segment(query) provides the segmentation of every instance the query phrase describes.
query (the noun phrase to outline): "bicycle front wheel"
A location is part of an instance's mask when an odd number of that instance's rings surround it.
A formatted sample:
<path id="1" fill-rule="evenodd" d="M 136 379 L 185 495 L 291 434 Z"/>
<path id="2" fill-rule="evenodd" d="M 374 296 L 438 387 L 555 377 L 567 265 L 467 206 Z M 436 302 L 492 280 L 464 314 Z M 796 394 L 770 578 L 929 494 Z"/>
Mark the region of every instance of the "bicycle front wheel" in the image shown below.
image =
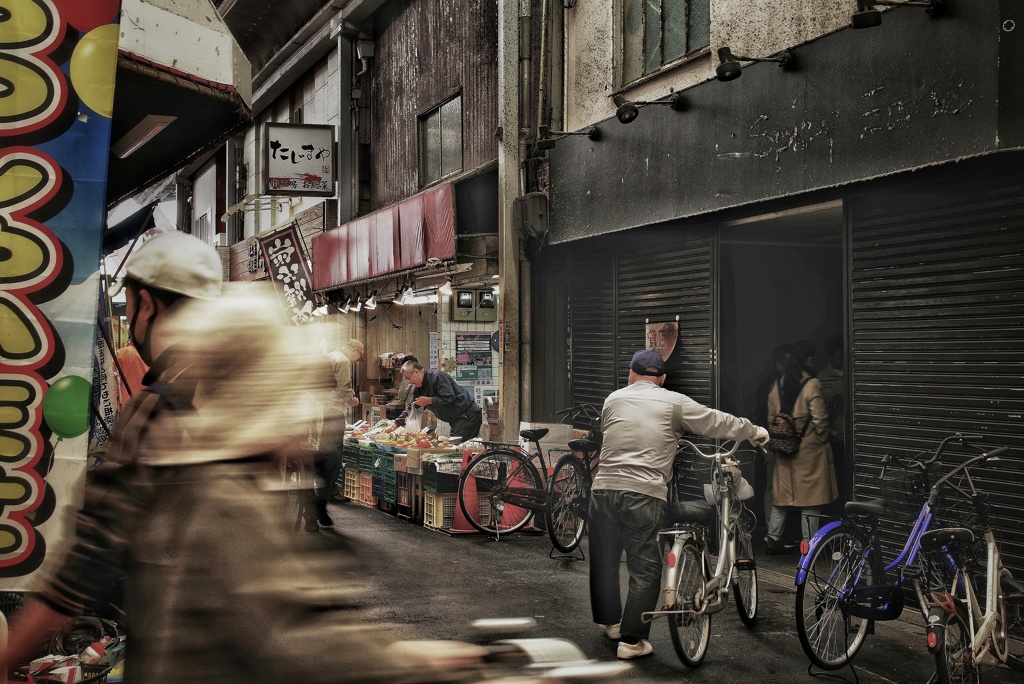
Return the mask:
<path id="1" fill-rule="evenodd" d="M 758 596 L 757 574 L 750 528 L 742 516 L 736 527 L 736 553 L 733 586 L 733 592 L 736 605 L 740 618 L 747 627 L 751 628 L 756 624 L 757 618 Z"/>
<path id="2" fill-rule="evenodd" d="M 841 607 L 841 594 L 858 584 L 871 584 L 870 552 L 862 539 L 847 528 L 839 527 L 827 534 L 815 550 L 810 560 L 805 581 L 797 587 L 796 604 L 796 617 L 798 634 L 802 647 L 812 663 L 825 670 L 836 670 L 845 666 L 856 654 L 863 644 L 872 621 L 848 615 Z"/>
<path id="3" fill-rule="evenodd" d="M 539 473 L 525 456 L 510 450 L 492 450 L 484 452 L 474 459 L 460 476 L 458 495 L 459 505 L 467 521 L 478 531 L 494 536 L 514 532 L 522 528 L 530 522 L 534 509 L 543 507 L 544 494 Z"/>
<path id="4" fill-rule="evenodd" d="M 689 667 L 696 668 L 701 664 L 707 652 L 709 641 L 711 616 L 703 611 L 704 597 L 704 589 L 706 584 L 705 569 L 701 552 L 696 543 L 689 541 L 685 541 L 674 561 L 679 567 L 677 578 L 674 605 L 669 606 L 669 610 L 680 610 L 689 612 L 668 615 L 671 639 L 676 653 L 683 663 Z"/>
<path id="5" fill-rule="evenodd" d="M 586 509 L 588 503 L 587 482 L 584 466 L 574 454 L 566 454 L 559 459 L 555 465 L 547 486 L 547 504 L 545 518 L 549 536 L 555 548 L 564 553 L 571 553 L 579 544 L 584 532 Z"/>
<path id="6" fill-rule="evenodd" d="M 971 636 L 969 628 L 957 612 L 944 612 L 941 633 L 944 637 L 935 655 L 937 684 L 981 684 L 981 676 L 974 658 L 971 643 Z"/>

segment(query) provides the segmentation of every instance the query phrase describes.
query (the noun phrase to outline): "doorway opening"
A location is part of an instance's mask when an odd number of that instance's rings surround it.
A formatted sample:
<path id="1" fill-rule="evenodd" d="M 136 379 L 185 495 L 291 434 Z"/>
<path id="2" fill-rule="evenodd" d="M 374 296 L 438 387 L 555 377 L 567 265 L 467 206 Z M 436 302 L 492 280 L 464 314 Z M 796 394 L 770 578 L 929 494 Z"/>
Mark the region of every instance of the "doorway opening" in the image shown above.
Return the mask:
<path id="1" fill-rule="evenodd" d="M 767 397 L 776 375 L 773 354 L 779 345 L 808 341 L 816 350 L 808 365 L 816 375 L 830 365 L 844 366 L 842 358 L 846 348 L 844 279 L 844 218 L 841 200 L 788 211 L 752 217 L 724 223 L 719 233 L 719 348 L 718 375 L 719 406 L 725 411 L 748 418 L 762 427 L 767 425 Z M 826 514 L 838 514 L 851 489 L 852 468 L 845 459 L 846 388 L 840 379 L 838 398 L 830 400 L 836 429 L 831 437 L 839 499 L 821 510 Z M 750 467 L 744 469 L 747 477 L 753 476 L 754 498 L 747 506 L 756 514 L 760 528 L 766 528 L 769 511 L 764 495 L 769 483 L 764 459 L 759 453 Z M 791 514 L 787 520 L 787 538 L 795 540 L 801 537 L 799 514 Z M 840 350 L 830 361 L 829 350 Z M 832 389 L 838 386 L 832 373 Z"/>

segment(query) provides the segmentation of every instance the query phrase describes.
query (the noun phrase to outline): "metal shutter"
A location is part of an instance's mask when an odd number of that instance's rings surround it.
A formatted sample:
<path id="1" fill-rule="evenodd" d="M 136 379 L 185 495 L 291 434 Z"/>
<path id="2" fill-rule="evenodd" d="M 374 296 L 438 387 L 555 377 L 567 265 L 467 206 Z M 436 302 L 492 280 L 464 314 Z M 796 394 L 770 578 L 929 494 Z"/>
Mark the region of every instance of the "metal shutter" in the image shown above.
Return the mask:
<path id="1" fill-rule="evenodd" d="M 989 494 L 994 510 L 996 532 L 1006 564 L 1022 575 L 1024 568 L 1024 535 L 1019 524 L 1019 507 L 1024 488 L 1024 206 L 1024 176 L 1018 157 L 1016 165 L 993 162 L 961 170 L 955 179 L 949 172 L 927 174 L 911 183 L 887 184 L 890 189 L 852 198 L 851 290 L 853 421 L 857 497 L 874 495 L 882 454 L 907 456 L 935 448 L 942 438 L 954 432 L 985 435 L 986 444 L 1011 446 L 1017 449 L 1010 457 L 978 470 L 977 487 Z M 897 536 L 890 526 L 890 544 Z M 955 455 L 948 462 L 961 462 Z"/>

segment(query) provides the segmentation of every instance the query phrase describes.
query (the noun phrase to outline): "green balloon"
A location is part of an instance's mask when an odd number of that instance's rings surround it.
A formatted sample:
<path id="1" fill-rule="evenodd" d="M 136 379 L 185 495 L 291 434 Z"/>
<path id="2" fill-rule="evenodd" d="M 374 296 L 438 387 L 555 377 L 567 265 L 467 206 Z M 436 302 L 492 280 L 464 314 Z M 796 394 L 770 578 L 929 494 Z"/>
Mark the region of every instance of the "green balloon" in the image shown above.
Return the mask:
<path id="1" fill-rule="evenodd" d="M 46 392 L 42 402 L 43 415 L 52 432 L 62 438 L 71 438 L 83 434 L 89 429 L 90 409 L 90 401 L 92 390 L 91 383 L 79 376 L 65 376 L 53 383 Z"/>

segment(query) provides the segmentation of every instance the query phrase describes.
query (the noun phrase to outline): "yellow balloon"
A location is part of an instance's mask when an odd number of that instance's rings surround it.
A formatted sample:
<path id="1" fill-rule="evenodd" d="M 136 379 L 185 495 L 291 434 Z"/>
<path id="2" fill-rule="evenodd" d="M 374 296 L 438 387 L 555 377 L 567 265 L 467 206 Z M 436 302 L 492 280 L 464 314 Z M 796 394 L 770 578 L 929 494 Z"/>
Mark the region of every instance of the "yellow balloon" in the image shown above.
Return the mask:
<path id="1" fill-rule="evenodd" d="M 70 64 L 70 75 L 72 83 L 81 101 L 99 115 L 110 118 L 112 114 L 117 58 L 117 49 L 120 26 L 116 24 L 107 24 L 90 31 L 82 37 L 74 50 Z"/>

